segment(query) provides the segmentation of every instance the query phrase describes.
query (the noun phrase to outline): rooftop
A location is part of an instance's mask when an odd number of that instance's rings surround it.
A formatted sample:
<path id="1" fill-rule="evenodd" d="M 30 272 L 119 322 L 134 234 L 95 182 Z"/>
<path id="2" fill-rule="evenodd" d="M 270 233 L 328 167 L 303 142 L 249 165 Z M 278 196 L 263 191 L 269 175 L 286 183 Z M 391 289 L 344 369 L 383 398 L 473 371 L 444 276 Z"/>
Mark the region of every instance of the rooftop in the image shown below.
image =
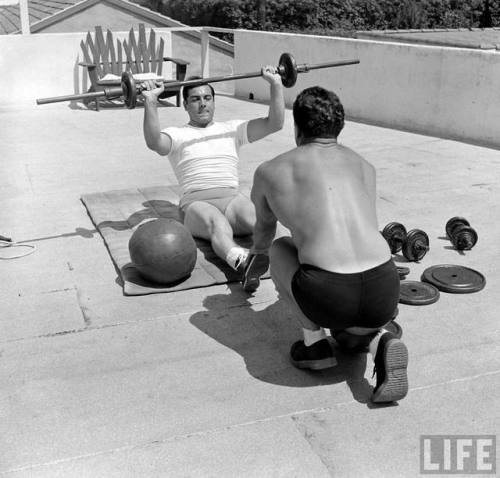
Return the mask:
<path id="1" fill-rule="evenodd" d="M 373 31 L 366 31 L 358 32 L 358 38 L 365 38 L 382 41 L 391 41 L 443 46 L 463 48 L 467 48 L 487 50 L 492 49 L 500 50 L 500 27 L 480 29 L 481 28 L 438 29 L 389 30 Z"/>
<path id="2" fill-rule="evenodd" d="M 420 470 L 420 435 L 447 434 L 495 434 L 499 431 L 498 392 L 500 384 L 499 331 L 495 308 L 500 299 L 498 256 L 500 185 L 500 151 L 348 121 L 340 139 L 374 164 L 378 172 L 379 227 L 394 220 L 429 233 L 431 248 L 421 263 L 410 263 L 409 280 L 420 280 L 421 273 L 432 264 L 466 265 L 486 275 L 486 289 L 474 294 L 441 294 L 439 301 L 429 306 L 400 305 L 399 321 L 410 355 L 408 397 L 395 406 L 373 406 L 369 401 L 373 385 L 371 357 L 338 355 L 338 368 L 312 374 L 293 368 L 287 356 L 291 343 L 300 337 L 300 330 L 277 299 L 271 280 L 265 280 L 254 296 L 245 295 L 236 284 L 133 297 L 124 296 L 107 250 L 79 198 L 84 194 L 132 187 L 161 185 L 175 182 L 168 163 L 146 149 L 141 133 L 143 109 L 103 109 L 98 113 L 61 103 L 36 107 L 0 106 L 2 154 L 0 234 L 36 246 L 35 252 L 23 258 L 2 261 L 2 317 L 0 337 L 2 420 L 0 474 L 7 477 L 237 477 L 416 477 Z M 291 110 L 287 110 L 284 130 L 242 149 L 241 168 L 242 189 L 248 193 L 257 164 L 294 146 Z M 470 252 L 458 253 L 444 236 L 445 221 L 456 215 L 467 217 L 479 233 L 479 242 Z M 217 97 L 217 119 L 252 118 L 265 114 L 267 106 L 222 94 Z M 184 123 L 186 114 L 182 108 L 166 107 L 159 110 L 163 125 Z"/>
<path id="3" fill-rule="evenodd" d="M 32 25 L 53 15 L 61 12 L 77 4 L 82 2 L 82 0 L 30 0 L 28 9 L 30 25 Z M 21 21 L 19 5 L 0 5 L 0 34 L 8 34 L 18 32 L 21 30 Z"/>

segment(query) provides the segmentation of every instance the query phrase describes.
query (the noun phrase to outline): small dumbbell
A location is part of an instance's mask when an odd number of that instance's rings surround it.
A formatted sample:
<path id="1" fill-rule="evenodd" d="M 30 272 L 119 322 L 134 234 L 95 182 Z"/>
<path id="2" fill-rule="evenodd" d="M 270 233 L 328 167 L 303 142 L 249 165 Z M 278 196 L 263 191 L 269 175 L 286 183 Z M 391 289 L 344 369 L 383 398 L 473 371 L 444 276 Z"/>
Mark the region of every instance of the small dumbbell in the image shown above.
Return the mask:
<path id="1" fill-rule="evenodd" d="M 470 250 L 476 243 L 478 239 L 477 232 L 471 227 L 467 219 L 460 217 L 453 217 L 448 220 L 445 227 L 446 233 L 453 245 L 458 250 Z"/>
<path id="2" fill-rule="evenodd" d="M 396 222 L 391 222 L 384 227 L 382 234 L 389 245 L 392 254 L 402 251 L 403 255 L 407 260 L 416 262 L 422 259 L 430 248 L 429 245 L 429 239 L 426 233 L 419 229 L 414 229 L 407 232 L 405 227 L 401 224 Z"/>

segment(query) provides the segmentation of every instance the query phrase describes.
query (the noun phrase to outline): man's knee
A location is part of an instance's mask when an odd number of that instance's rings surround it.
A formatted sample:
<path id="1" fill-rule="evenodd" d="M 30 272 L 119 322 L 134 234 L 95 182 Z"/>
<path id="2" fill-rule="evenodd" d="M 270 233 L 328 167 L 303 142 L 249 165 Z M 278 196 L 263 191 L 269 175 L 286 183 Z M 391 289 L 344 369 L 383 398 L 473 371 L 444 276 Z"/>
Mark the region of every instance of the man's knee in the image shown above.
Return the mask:
<path id="1" fill-rule="evenodd" d="M 215 234 L 219 234 L 221 233 L 232 236 L 232 229 L 229 223 L 223 214 L 215 208 L 209 207 L 196 207 L 196 205 L 192 204 L 185 210 L 184 224 L 190 231 L 193 235 L 207 239 Z"/>
<path id="2" fill-rule="evenodd" d="M 252 202 L 244 196 L 240 194 L 229 204 L 224 213 L 225 216 L 232 227 L 236 235 L 247 235 L 252 233 L 256 220 L 255 208 Z"/>

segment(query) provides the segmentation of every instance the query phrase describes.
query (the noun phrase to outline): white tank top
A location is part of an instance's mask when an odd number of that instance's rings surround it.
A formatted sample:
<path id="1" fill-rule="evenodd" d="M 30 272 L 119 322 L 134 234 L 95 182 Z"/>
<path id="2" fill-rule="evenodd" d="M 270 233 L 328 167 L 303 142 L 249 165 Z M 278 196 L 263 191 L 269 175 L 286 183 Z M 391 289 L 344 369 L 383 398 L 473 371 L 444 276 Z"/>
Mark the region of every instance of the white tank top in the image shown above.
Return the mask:
<path id="1" fill-rule="evenodd" d="M 182 195 L 192 191 L 223 187 L 238 188 L 238 151 L 241 146 L 248 143 L 247 130 L 248 121 L 242 120 L 233 120 L 225 122 L 215 122 L 205 128 L 199 128 L 187 124 L 181 127 L 170 127 L 163 129 L 162 133 L 166 134 L 172 139 L 172 149 L 168 156 L 170 162 L 180 186 Z"/>

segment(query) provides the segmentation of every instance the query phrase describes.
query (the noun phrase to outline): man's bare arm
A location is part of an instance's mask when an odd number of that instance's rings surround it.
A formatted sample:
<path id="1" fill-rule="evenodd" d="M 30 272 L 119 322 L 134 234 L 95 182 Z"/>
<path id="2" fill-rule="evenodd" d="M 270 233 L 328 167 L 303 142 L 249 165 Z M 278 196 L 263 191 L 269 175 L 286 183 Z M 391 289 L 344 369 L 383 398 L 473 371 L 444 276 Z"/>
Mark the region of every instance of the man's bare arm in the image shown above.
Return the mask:
<path id="1" fill-rule="evenodd" d="M 265 193 L 266 187 L 266 179 L 261 165 L 255 172 L 253 185 L 251 193 L 251 199 L 255 206 L 256 212 L 256 221 L 253 233 L 253 245 L 251 249 L 251 253 L 267 253 L 273 241 L 276 234 L 277 223 L 277 219 L 268 204 Z"/>
<path id="2" fill-rule="evenodd" d="M 274 73 L 274 67 L 267 66 L 262 68 L 262 74 L 264 79 L 270 83 L 270 102 L 268 116 L 264 118 L 259 118 L 249 121 L 247 132 L 249 142 L 254 142 L 272 133 L 279 131 L 283 127 L 284 119 L 284 109 L 285 111 L 283 88 L 281 78 L 278 74 Z"/>
<path id="3" fill-rule="evenodd" d="M 160 123 L 158 113 L 158 96 L 163 92 L 164 88 L 163 81 L 159 87 L 153 82 L 145 82 L 146 89 L 142 93 L 145 99 L 144 106 L 144 113 L 143 132 L 147 147 L 161 155 L 168 155 L 172 146 L 171 138 L 167 135 L 161 133 Z"/>

